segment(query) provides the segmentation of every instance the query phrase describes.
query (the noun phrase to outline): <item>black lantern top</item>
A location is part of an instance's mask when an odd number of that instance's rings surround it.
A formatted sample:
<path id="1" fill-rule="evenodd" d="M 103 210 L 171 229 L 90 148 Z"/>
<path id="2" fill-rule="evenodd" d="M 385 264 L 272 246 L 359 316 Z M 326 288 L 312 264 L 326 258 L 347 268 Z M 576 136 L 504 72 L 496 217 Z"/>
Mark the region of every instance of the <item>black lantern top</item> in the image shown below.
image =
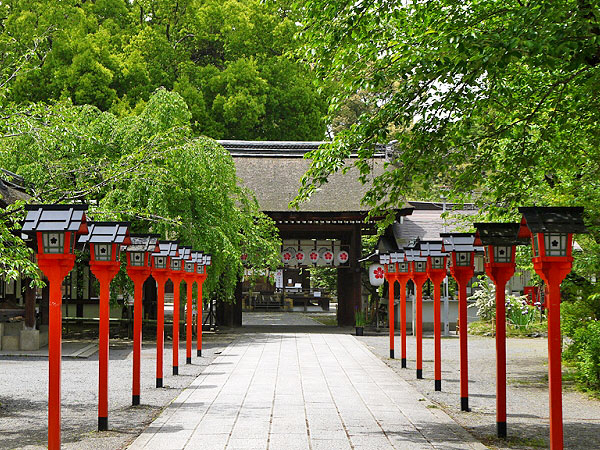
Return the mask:
<path id="1" fill-rule="evenodd" d="M 588 233 L 587 229 L 583 221 L 583 207 L 519 207 L 519 212 L 522 214 L 531 233 Z"/>
<path id="2" fill-rule="evenodd" d="M 160 251 L 159 240 L 159 234 L 151 234 L 147 235 L 143 234 L 135 234 L 131 233 L 130 236 L 131 244 L 127 246 L 127 252 L 144 252 L 155 253 Z"/>
<path id="3" fill-rule="evenodd" d="M 196 272 L 199 274 L 205 274 L 205 267 L 211 265 L 211 255 L 207 254 L 203 254 L 202 252 L 192 252 L 192 259 L 196 264 Z"/>
<path id="4" fill-rule="evenodd" d="M 391 258 L 390 254 L 386 253 L 380 253 L 379 256 L 379 260 L 382 265 L 390 264 Z"/>
<path id="5" fill-rule="evenodd" d="M 170 261 L 171 265 L 170 268 L 174 271 L 181 271 L 184 267 L 185 261 L 190 260 L 191 258 L 191 246 L 179 246 L 178 249 L 178 256 L 172 257 Z"/>
<path id="6" fill-rule="evenodd" d="M 475 241 L 475 245 L 481 245 L 485 246 L 485 258 L 487 263 L 515 263 L 515 253 L 514 246 L 528 243 L 527 235 L 529 235 L 529 231 L 525 230 L 525 234 L 521 233 L 523 229 L 519 223 L 474 223 L 477 230 Z"/>
<path id="7" fill-rule="evenodd" d="M 130 224 L 126 222 L 90 222 L 88 225 L 89 234 L 83 235 L 79 238 L 79 243 L 84 244 L 89 243 L 93 247 L 91 256 L 93 261 L 118 261 L 120 252 L 121 245 L 129 245 L 131 242 L 129 234 L 129 228 Z"/>
<path id="8" fill-rule="evenodd" d="M 477 230 L 476 237 L 474 244 L 486 246 L 492 245 L 497 246 L 508 246 L 523 245 L 528 243 L 527 236 L 520 235 L 521 227 L 520 223 L 475 223 L 474 225 Z"/>
<path id="9" fill-rule="evenodd" d="M 420 241 L 419 244 L 420 252 L 421 256 L 425 257 L 430 256 L 436 256 L 443 257 L 449 255 L 443 251 L 443 240 L 438 241 Z"/>
<path id="10" fill-rule="evenodd" d="M 40 254 L 73 254 L 77 240 L 75 235 L 88 234 L 86 213 L 87 205 L 25 205 L 27 215 L 22 227 L 22 238 L 29 241 L 32 247 Z"/>
<path id="11" fill-rule="evenodd" d="M 419 244 L 411 246 L 412 248 L 405 248 L 406 260 L 411 263 L 412 261 L 413 271 L 418 273 L 422 273 L 426 272 L 426 268 L 427 258 L 421 256 L 420 251 L 418 248 Z"/>
<path id="12" fill-rule="evenodd" d="M 473 253 L 483 253 L 483 247 L 475 245 L 475 233 L 440 233 L 443 243 L 442 250 L 446 252 L 452 253 L 452 266 L 472 267 L 474 263 Z"/>
<path id="13" fill-rule="evenodd" d="M 397 264 L 395 264 L 401 260 L 404 260 L 402 253 L 380 253 L 379 258 L 380 264 L 384 265 L 386 273 L 391 274 L 396 273 Z"/>
<path id="14" fill-rule="evenodd" d="M 30 241 L 31 246 L 40 254 L 73 254 L 77 240 L 75 235 L 88 234 L 86 213 L 87 205 L 25 205 L 27 214 L 21 230 L 23 239 Z M 69 240 L 65 241 L 66 233 L 70 233 Z"/>
<path id="15" fill-rule="evenodd" d="M 530 230 L 531 234 L 534 257 L 570 257 L 572 249 L 572 233 L 587 233 L 587 229 L 583 222 L 583 207 L 522 207 L 518 209 L 523 215 L 523 219 L 522 224 Z"/>
<path id="16" fill-rule="evenodd" d="M 442 249 L 445 252 L 483 252 L 483 247 L 474 245 L 475 237 L 475 233 L 440 233 L 443 242 Z"/>
<path id="17" fill-rule="evenodd" d="M 131 244 L 126 248 L 129 255 L 129 263 L 133 266 L 150 266 L 151 262 L 149 256 L 153 253 L 160 251 L 159 242 L 158 243 L 159 235 L 157 234 L 146 235 L 140 234 L 130 234 Z"/>
<path id="18" fill-rule="evenodd" d="M 176 257 L 179 255 L 178 250 L 178 241 L 163 241 L 159 243 L 159 252 L 152 253 L 153 261 L 153 267 L 157 269 L 167 269 L 168 260 L 172 257 Z"/>
<path id="19" fill-rule="evenodd" d="M 89 222 L 88 225 L 89 234 L 80 236 L 79 243 L 86 244 L 86 243 L 95 244 L 111 244 L 130 245 L 132 242 L 129 233 L 129 229 L 130 223 L 126 222 Z"/>
<path id="20" fill-rule="evenodd" d="M 78 234 L 87 234 L 87 221 L 85 212 L 89 206 L 81 205 L 25 205 L 25 209 L 27 214 L 21 231 L 30 236 L 37 232 L 46 232 L 50 231 L 59 232 L 74 232 Z"/>
<path id="21" fill-rule="evenodd" d="M 431 269 L 441 270 L 446 268 L 446 261 L 445 257 L 449 255 L 446 252 L 442 251 L 443 247 L 443 243 L 440 239 L 439 241 L 420 241 L 420 253 L 422 257 L 427 257 Z"/>

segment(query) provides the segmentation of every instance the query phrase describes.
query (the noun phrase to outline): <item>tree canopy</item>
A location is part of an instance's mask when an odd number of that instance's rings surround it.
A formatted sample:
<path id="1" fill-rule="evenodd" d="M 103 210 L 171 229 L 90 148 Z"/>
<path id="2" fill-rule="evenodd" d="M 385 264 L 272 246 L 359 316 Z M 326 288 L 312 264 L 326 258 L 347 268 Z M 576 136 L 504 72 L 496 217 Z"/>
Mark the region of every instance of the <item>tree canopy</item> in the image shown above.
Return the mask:
<path id="1" fill-rule="evenodd" d="M 300 35 L 304 57 L 315 69 L 320 77 L 337 89 L 329 102 L 332 117 L 360 91 L 367 102 L 368 112 L 360 116 L 353 125 L 337 134 L 334 143 L 308 155 L 315 159 L 304 179 L 298 202 L 306 198 L 334 171 L 342 169 L 345 157 L 359 149 L 358 166 L 366 178 L 375 143 L 395 142 L 386 173 L 375 179 L 374 186 L 363 201 L 379 208 L 397 207 L 417 192 L 422 199 L 439 199 L 441 189 L 447 190 L 451 201 L 475 201 L 480 207 L 498 217 L 512 213 L 520 205 L 585 205 L 597 240 L 600 222 L 600 152 L 598 126 L 600 75 L 600 10 L 597 3 L 586 0 L 523 0 L 411 1 L 367 0 L 358 2 L 311 0 L 294 3 L 305 23 Z"/>
<path id="2" fill-rule="evenodd" d="M 297 47 L 293 37 L 298 27 L 290 12 L 276 4 L 265 4 L 257 0 L 97 0 L 91 1 L 69 0 L 3 0 L 0 4 L 0 61 L 3 67 L 19 66 L 6 97 L 11 103 L 48 102 L 69 98 L 75 106 L 88 104 L 121 117 L 141 111 L 154 91 L 160 87 L 178 92 L 187 104 L 191 115 L 191 127 L 195 133 L 219 139 L 321 140 L 325 132 L 324 116 L 326 109 L 324 98 L 313 86 L 315 75 L 304 65 L 285 55 Z"/>
<path id="3" fill-rule="evenodd" d="M 152 95 L 139 115 L 121 118 L 92 106 L 77 106 L 65 101 L 50 106 L 41 103 L 23 107 L 3 108 L 4 119 L 0 124 L 0 166 L 21 175 L 27 182 L 35 203 L 89 203 L 88 216 L 94 220 L 127 220 L 132 222 L 132 232 L 158 232 L 163 238 L 178 238 L 181 243 L 213 255 L 213 263 L 207 283 L 207 290 L 217 289 L 226 296 L 231 294 L 242 270 L 241 253 L 248 253 L 250 261 L 260 267 L 270 267 L 277 263 L 279 250 L 277 233 L 273 222 L 261 213 L 252 194 L 238 186 L 235 168 L 231 155 L 213 140 L 193 137 L 190 123 L 191 115 L 182 97 L 177 93 L 159 89 Z M 24 245 L 14 240 L 12 254 L 2 256 L 13 265 L 0 265 L 3 276 L 15 277 L 20 266 L 37 278 Z M 23 214 L 18 205 L 9 212 L 13 222 Z M 10 223 L 2 220 L 2 237 L 10 231 Z"/>

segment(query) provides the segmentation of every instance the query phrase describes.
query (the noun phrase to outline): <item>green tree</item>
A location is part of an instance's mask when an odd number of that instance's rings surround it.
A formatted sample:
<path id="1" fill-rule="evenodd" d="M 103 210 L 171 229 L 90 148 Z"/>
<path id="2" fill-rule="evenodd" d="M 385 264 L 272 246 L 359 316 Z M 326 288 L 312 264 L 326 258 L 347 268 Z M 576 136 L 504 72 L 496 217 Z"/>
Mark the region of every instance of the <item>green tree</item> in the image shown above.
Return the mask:
<path id="1" fill-rule="evenodd" d="M 88 104 L 122 117 L 139 113 L 157 88 L 174 89 L 184 98 L 192 115 L 192 128 L 195 133 L 217 138 L 244 139 L 322 139 L 325 132 L 324 116 L 326 107 L 323 97 L 314 86 L 315 75 L 298 62 L 285 56 L 298 46 L 293 37 L 299 26 L 285 9 L 255 0 L 97 0 L 93 1 L 9 0 L 0 4 L 0 61 L 13 66 L 22 55 L 27 55 L 27 69 L 14 72 L 7 99 L 17 104 L 55 101 L 68 98 L 76 105 Z"/>
<path id="2" fill-rule="evenodd" d="M 226 298 L 230 298 L 238 278 L 242 274 L 241 253 L 246 252 L 257 267 L 273 267 L 278 263 L 279 242 L 273 221 L 259 212 L 257 203 L 250 193 L 238 186 L 234 163 L 230 154 L 209 138 L 193 138 L 190 123 L 191 115 L 183 99 L 176 93 L 159 88 L 151 97 L 139 115 L 120 118 L 91 106 L 75 106 L 66 101 L 51 105 L 36 104 L 25 107 L 4 108 L 0 114 L 5 118 L 0 123 L 0 166 L 19 174 L 25 179 L 33 196 L 32 202 L 54 203 L 63 202 L 85 202 L 90 204 L 89 217 L 94 220 L 129 220 L 134 232 L 158 232 L 164 238 L 176 238 L 185 244 L 213 255 L 213 264 L 206 284 L 207 292 L 217 290 Z M 19 267 L 29 268 L 24 261 L 31 255 L 22 244 L 14 250 L 22 253 L 5 256 L 15 262 L 6 269 L 10 276 Z M 3 212 L 2 233 L 11 228 L 8 218 L 17 217 Z M 16 214 L 23 214 L 15 207 Z"/>
<path id="3" fill-rule="evenodd" d="M 311 0 L 295 3 L 306 23 L 300 35 L 304 45 L 304 55 L 320 77 L 336 88 L 330 99 L 330 110 L 335 114 L 347 99 L 362 91 L 370 93 L 369 113 L 361 115 L 356 124 L 338 134 L 332 145 L 313 152 L 314 163 L 304 179 L 299 201 L 307 197 L 332 171 L 339 170 L 349 153 L 360 149 L 357 165 L 366 178 L 375 143 L 397 140 L 388 170 L 377 179 L 365 199 L 368 204 L 384 208 L 398 206 L 416 187 L 432 193 L 444 186 L 449 188 L 452 201 L 476 201 L 478 205 L 501 215 L 523 204 L 585 204 L 596 225 L 600 210 L 597 119 L 600 66 L 600 13 L 596 4 L 585 0 L 537 1 L 397 2 L 370 0 L 357 4 L 338 1 Z"/>

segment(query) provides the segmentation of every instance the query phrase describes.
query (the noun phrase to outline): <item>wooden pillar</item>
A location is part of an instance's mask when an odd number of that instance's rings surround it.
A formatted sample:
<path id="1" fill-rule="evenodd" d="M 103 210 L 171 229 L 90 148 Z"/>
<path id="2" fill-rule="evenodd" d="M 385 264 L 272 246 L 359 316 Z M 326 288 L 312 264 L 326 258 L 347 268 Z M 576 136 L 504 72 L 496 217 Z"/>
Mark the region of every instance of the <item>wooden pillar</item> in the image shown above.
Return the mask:
<path id="1" fill-rule="evenodd" d="M 362 285 L 360 264 L 358 262 L 361 256 L 361 231 L 360 224 L 353 226 L 352 232 L 346 238 L 341 241 L 343 245 L 349 245 L 349 252 L 350 266 L 346 268 L 342 268 L 338 269 L 338 278 L 337 282 L 338 292 L 338 325 L 343 326 L 353 326 L 355 323 L 355 311 L 360 308 L 362 303 L 361 290 Z"/>
<path id="2" fill-rule="evenodd" d="M 46 286 L 42 290 L 42 298 L 40 306 L 41 324 L 44 325 L 49 325 L 49 300 L 50 296 L 49 283 L 47 279 L 44 279 Z"/>
<path id="3" fill-rule="evenodd" d="M 24 287 L 23 292 L 24 292 L 25 310 L 25 326 L 30 329 L 35 327 L 35 303 L 36 297 L 35 292 L 35 288 L 31 288 L 30 285 L 31 279 L 28 278 L 23 280 Z"/>

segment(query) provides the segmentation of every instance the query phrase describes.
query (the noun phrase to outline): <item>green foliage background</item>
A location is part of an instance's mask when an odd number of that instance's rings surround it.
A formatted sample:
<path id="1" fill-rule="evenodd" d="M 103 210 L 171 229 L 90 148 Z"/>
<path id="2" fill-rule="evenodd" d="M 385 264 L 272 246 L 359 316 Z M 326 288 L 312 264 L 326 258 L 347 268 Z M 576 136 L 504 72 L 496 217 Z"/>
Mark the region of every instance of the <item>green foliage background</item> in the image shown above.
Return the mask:
<path id="1" fill-rule="evenodd" d="M 326 108 L 324 97 L 312 86 L 315 76 L 306 66 L 285 56 L 297 46 L 293 37 L 298 28 L 291 11 L 278 3 L 266 4 L 257 0 L 88 0 L 5 0 L 0 3 L 0 65 L 6 69 L 25 59 L 27 63 L 15 75 L 6 99 L 19 104 L 45 102 L 69 98 L 74 105 L 91 105 L 120 117 L 141 111 L 155 90 L 161 87 L 178 92 L 190 109 L 192 131 L 217 139 L 253 139 L 290 140 L 322 139 L 325 131 L 324 115 Z"/>
<path id="2" fill-rule="evenodd" d="M 88 217 L 94 220 L 129 220 L 132 232 L 153 232 L 213 255 L 213 264 L 206 284 L 207 292 L 218 290 L 224 298 L 229 298 L 242 269 L 240 256 L 243 249 L 257 266 L 272 267 L 277 263 L 279 250 L 277 233 L 272 221 L 261 213 L 253 195 L 238 186 L 234 163 L 229 153 L 211 139 L 193 136 L 190 123 L 191 115 L 182 97 L 177 93 L 159 89 L 152 95 L 139 115 L 120 118 L 91 106 L 75 106 L 66 101 L 52 105 L 39 104 L 3 109 L 7 115 L 0 128 L 5 137 L 0 140 L 0 166 L 24 176 L 33 195 L 32 202 L 48 203 L 63 202 L 87 202 L 90 206 Z M 11 218 L 22 217 L 22 211 L 16 208 Z M 21 244 L 15 247 L 26 253 Z"/>
<path id="3" fill-rule="evenodd" d="M 301 48 L 299 53 L 329 88 L 329 120 L 334 124 L 337 117 L 352 118 L 350 125 L 337 130 L 334 141 L 309 155 L 313 160 L 294 205 L 308 198 L 334 172 L 344 169 L 346 158 L 357 151 L 362 180 L 370 180 L 375 143 L 391 143 L 385 172 L 377 177 L 362 202 L 379 212 L 401 207 L 408 200 L 440 200 L 442 190 L 449 202 L 474 202 L 481 212 L 474 220 L 516 220 L 518 206 L 537 205 L 585 206 L 585 220 L 591 234 L 576 238 L 583 251 L 575 255 L 573 275 L 563 285 L 563 318 L 575 346 L 573 350 L 589 385 L 600 386 L 599 360 L 588 356 L 597 349 L 598 338 L 582 338 L 597 332 L 598 316 L 580 305 L 598 304 L 599 283 L 593 281 L 600 278 L 600 137 L 598 120 L 600 81 L 600 7 L 595 0 L 470 0 L 408 1 L 370 0 L 351 2 L 336 0 L 297 0 L 293 6 L 302 15 Z M 361 108 L 353 108 L 359 95 Z"/>

